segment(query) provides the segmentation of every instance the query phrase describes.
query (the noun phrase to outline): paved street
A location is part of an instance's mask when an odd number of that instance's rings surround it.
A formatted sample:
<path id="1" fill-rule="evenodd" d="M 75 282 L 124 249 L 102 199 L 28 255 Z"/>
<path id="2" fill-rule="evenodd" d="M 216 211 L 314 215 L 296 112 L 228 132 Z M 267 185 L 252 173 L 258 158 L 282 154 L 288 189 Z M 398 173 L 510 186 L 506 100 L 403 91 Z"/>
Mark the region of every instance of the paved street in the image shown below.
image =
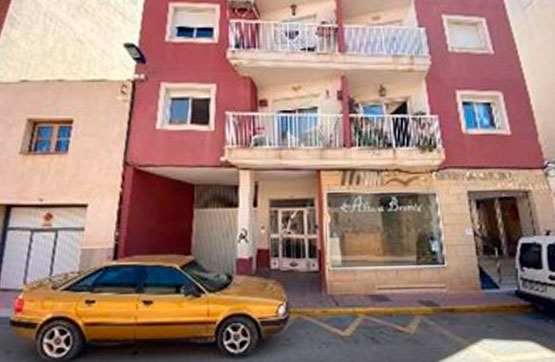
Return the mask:
<path id="1" fill-rule="evenodd" d="M 525 361 L 555 361 L 555 319 L 536 313 L 523 314 L 465 314 L 377 317 L 355 316 L 310 318 L 306 317 L 296 317 L 285 332 L 275 338 L 262 343 L 254 354 L 245 360 L 256 361 L 397 361 L 425 362 L 438 361 L 502 361 L 506 362 Z M 219 355 L 214 345 L 168 343 L 118 346 L 91 346 L 78 361 L 198 361 L 227 360 Z M 0 361 L 38 361 L 33 345 L 10 335 L 6 318 L 0 321 Z"/>

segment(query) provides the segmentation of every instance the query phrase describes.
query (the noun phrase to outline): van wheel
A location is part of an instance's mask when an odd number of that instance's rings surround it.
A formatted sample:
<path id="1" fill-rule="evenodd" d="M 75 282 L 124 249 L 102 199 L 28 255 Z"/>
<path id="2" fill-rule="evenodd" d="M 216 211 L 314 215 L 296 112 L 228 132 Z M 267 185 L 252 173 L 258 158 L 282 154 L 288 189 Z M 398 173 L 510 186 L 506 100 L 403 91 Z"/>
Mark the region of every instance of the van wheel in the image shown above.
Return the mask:
<path id="1" fill-rule="evenodd" d="M 38 352 L 41 358 L 47 361 L 68 361 L 74 358 L 83 350 L 85 342 L 80 330 L 72 323 L 63 320 L 59 320 L 48 323 L 40 329 L 37 338 L 37 346 Z"/>
<path id="2" fill-rule="evenodd" d="M 235 357 L 241 357 L 250 354 L 257 344 L 259 339 L 259 336 L 257 328 L 253 321 L 244 317 L 232 317 L 225 321 L 219 328 L 217 333 L 216 340 L 219 349 L 223 354 Z"/>

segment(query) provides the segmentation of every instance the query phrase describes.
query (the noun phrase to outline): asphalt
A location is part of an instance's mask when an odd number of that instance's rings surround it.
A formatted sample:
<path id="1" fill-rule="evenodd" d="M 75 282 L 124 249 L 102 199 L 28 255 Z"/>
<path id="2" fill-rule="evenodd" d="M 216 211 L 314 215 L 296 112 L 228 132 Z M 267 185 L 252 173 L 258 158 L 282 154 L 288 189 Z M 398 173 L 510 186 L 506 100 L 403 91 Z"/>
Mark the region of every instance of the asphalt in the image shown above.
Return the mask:
<path id="1" fill-rule="evenodd" d="M 323 316 L 319 317 L 295 316 L 285 331 L 276 337 L 261 343 L 255 352 L 244 361 L 373 361 L 382 362 L 393 361 L 428 362 L 439 361 L 454 362 L 465 361 L 480 362 L 555 361 L 555 317 L 535 312 L 525 313 L 495 313 L 374 316 Z M 136 345 L 90 346 L 78 361 L 216 361 L 233 360 L 220 356 L 214 344 L 179 343 L 143 343 Z M 10 332 L 7 319 L 0 319 L 0 361 L 39 361 L 33 343 L 19 339 Z"/>

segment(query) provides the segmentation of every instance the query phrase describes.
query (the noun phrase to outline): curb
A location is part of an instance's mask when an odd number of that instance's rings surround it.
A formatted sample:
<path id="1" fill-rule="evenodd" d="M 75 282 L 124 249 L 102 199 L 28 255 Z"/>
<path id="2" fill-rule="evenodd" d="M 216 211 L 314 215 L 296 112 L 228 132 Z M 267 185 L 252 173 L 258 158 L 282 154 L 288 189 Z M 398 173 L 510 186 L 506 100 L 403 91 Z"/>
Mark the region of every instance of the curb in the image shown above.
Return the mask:
<path id="1" fill-rule="evenodd" d="M 531 305 L 527 304 L 506 304 L 504 305 L 485 305 L 463 306 L 450 306 L 428 307 L 403 307 L 379 308 L 375 307 L 371 308 L 360 307 L 352 308 L 308 308 L 292 309 L 289 314 L 296 315 L 320 316 L 347 315 L 359 315 L 363 314 L 382 315 L 420 314 L 434 314 L 457 313 L 496 313 L 519 312 L 528 312 L 533 309 Z"/>
<path id="2" fill-rule="evenodd" d="M 12 313 L 12 309 L 10 308 L 0 308 L 0 318 L 7 318 L 11 317 Z"/>

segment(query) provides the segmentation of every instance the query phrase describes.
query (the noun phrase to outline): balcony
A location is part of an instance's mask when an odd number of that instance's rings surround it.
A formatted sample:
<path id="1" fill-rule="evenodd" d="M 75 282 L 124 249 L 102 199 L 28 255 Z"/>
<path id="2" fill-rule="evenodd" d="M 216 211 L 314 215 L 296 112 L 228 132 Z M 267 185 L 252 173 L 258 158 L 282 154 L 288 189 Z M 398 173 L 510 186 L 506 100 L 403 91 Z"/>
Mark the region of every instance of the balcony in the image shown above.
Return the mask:
<path id="1" fill-rule="evenodd" d="M 344 135 L 343 115 L 269 113 L 228 113 L 226 124 L 226 141 L 225 160 L 237 167 L 259 169 L 284 168 L 305 169 L 366 168 L 403 168 L 425 170 L 437 168 L 445 159 L 437 116 L 423 116 L 401 115 L 377 116 L 351 115 L 349 121 L 349 135 Z"/>
<path id="2" fill-rule="evenodd" d="M 268 85 L 304 81 L 336 76 L 340 71 L 355 77 L 375 77 L 377 72 L 388 72 L 397 71 L 426 73 L 431 65 L 426 34 L 424 28 L 412 27 L 377 27 L 358 25 L 347 25 L 341 30 L 334 24 L 320 24 L 251 20 L 230 20 L 228 59 L 242 75 L 253 78 L 257 84 Z M 339 37 L 339 31 L 343 31 L 343 37 Z M 343 47 L 340 43 L 344 39 Z"/>

